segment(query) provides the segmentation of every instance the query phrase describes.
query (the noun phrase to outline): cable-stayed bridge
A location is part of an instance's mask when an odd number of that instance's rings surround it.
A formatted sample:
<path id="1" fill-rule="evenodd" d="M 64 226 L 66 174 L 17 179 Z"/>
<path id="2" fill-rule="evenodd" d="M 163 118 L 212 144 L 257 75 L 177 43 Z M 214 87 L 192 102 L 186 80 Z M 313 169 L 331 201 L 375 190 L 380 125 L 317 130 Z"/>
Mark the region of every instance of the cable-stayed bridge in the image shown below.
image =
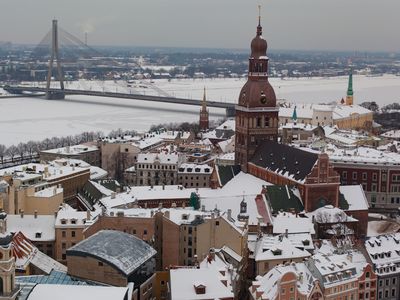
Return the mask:
<path id="1" fill-rule="evenodd" d="M 159 102 L 188 105 L 201 106 L 202 100 L 172 97 L 159 88 L 154 86 L 162 96 L 145 95 L 136 93 L 124 93 L 78 89 L 66 89 L 64 85 L 64 78 L 61 61 L 77 54 L 84 58 L 97 57 L 104 57 L 100 52 L 88 46 L 77 38 L 63 29 L 59 28 L 57 20 L 53 20 L 51 29 L 44 37 L 32 52 L 32 57 L 45 56 L 48 60 L 48 67 L 46 79 L 46 87 L 34 87 L 18 85 L 16 86 L 5 86 L 2 88 L 12 94 L 30 96 L 36 96 L 41 95 L 50 100 L 64 99 L 66 95 L 86 95 L 90 96 L 120 98 L 144 101 Z M 227 116 L 233 116 L 235 112 L 235 105 L 232 103 L 226 103 L 208 100 L 206 106 L 225 109 Z M 55 88 L 51 82 L 53 77 L 59 84 L 60 88 Z M 120 61 L 110 61 L 117 66 L 122 66 Z"/>

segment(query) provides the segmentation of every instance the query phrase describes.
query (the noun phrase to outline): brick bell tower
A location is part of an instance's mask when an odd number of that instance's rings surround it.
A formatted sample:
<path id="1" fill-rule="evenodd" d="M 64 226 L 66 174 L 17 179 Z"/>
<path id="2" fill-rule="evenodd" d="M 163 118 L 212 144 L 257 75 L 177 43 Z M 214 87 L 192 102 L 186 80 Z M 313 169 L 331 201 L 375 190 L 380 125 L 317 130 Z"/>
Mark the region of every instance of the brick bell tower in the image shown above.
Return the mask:
<path id="1" fill-rule="evenodd" d="M 204 86 L 204 90 L 202 103 L 202 107 L 200 110 L 199 126 L 201 131 L 207 131 L 209 128 L 209 113 L 207 109 L 206 94 L 206 90 Z"/>
<path id="2" fill-rule="evenodd" d="M 276 105 L 276 96 L 274 90 L 268 80 L 268 71 L 267 42 L 262 36 L 261 18 L 259 14 L 259 22 L 257 28 L 257 32 L 251 43 L 251 54 L 249 60 L 248 79 L 241 91 L 239 96 L 238 103 L 235 108 L 236 115 L 235 119 L 236 123 L 235 134 L 236 134 L 235 151 L 235 163 L 241 165 L 242 171 L 247 172 L 247 163 L 252 157 L 257 147 L 265 140 L 272 140 L 277 141 L 278 131 L 278 115 L 279 109 Z"/>

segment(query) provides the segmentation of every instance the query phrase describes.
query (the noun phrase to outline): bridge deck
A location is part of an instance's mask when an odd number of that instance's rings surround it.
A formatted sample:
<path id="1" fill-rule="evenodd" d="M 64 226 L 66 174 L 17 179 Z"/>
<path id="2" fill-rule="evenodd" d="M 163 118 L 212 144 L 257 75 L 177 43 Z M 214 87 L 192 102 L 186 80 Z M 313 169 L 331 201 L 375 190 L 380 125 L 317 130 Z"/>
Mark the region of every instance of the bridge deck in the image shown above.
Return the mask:
<path id="1" fill-rule="evenodd" d="M 201 106 L 202 102 L 201 100 L 188 99 L 184 98 L 178 98 L 162 96 L 157 96 L 138 94 L 129 94 L 108 92 L 96 91 L 77 90 L 71 89 L 65 89 L 64 92 L 67 95 L 84 95 L 102 97 L 108 97 L 129 99 L 149 101 L 156 102 L 163 102 L 168 103 Z M 59 89 L 51 89 L 47 90 L 46 88 L 34 87 L 8 86 L 3 89 L 13 94 L 21 94 L 25 92 L 38 93 L 40 92 L 44 93 L 51 92 L 55 93 L 59 93 L 62 91 Z M 207 101 L 207 106 L 210 107 L 220 108 L 229 110 L 233 110 L 236 104 L 232 103 L 224 103 L 216 101 Z M 32 96 L 38 96 L 33 94 L 23 94 L 27 97 Z"/>

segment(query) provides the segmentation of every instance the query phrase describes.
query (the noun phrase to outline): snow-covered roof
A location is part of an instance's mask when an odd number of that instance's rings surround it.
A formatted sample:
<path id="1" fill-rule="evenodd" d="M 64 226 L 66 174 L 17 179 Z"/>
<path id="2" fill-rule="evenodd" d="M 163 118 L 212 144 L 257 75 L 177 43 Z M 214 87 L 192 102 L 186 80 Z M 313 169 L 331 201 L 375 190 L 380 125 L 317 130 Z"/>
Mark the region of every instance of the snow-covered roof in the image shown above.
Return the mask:
<path id="1" fill-rule="evenodd" d="M 386 132 L 382 134 L 381 135 L 381 136 L 386 138 L 400 140 L 400 130 L 398 129 L 396 130 L 391 130 Z"/>
<path id="2" fill-rule="evenodd" d="M 302 279 L 297 281 L 297 289 L 303 294 L 308 295 L 311 293 L 314 283 L 315 279 L 307 267 L 304 263 L 294 263 L 287 265 L 278 265 L 271 269 L 268 273 L 263 276 L 257 276 L 256 281 L 252 282 L 254 286 L 258 286 L 255 291 L 262 294 L 263 299 L 276 299 L 279 294 L 279 290 L 280 286 L 278 284 L 283 276 L 288 273 L 294 273 L 296 277 Z"/>
<path id="3" fill-rule="evenodd" d="M 181 164 L 178 169 L 178 174 L 211 174 L 213 169 L 213 168 L 208 165 L 204 164 L 201 165 L 197 164 L 183 163 L 185 164 Z"/>
<path id="4" fill-rule="evenodd" d="M 64 202 L 58 211 L 55 223 L 56 228 L 69 227 L 67 228 L 74 227 L 80 228 L 85 227 L 86 222 L 88 221 L 88 214 L 90 214 L 92 219 L 94 214 L 93 212 L 81 211 L 79 211 L 73 208 Z"/>
<path id="5" fill-rule="evenodd" d="M 42 252 L 27 239 L 21 231 L 13 235 L 13 252 L 16 259 L 15 264 L 16 269 L 25 270 L 31 264 L 40 270 L 49 275 L 52 270 L 67 272 L 67 267 L 58 262 L 52 258 L 48 256 Z"/>
<path id="6" fill-rule="evenodd" d="M 273 234 L 284 234 L 287 229 L 289 234 L 294 233 L 308 233 L 315 234 L 314 226 L 311 219 L 309 218 L 300 217 L 296 214 L 289 213 L 283 212 L 278 212 L 277 216 L 273 217 Z"/>
<path id="7" fill-rule="evenodd" d="M 46 153 L 57 154 L 68 155 L 72 156 L 75 155 L 79 155 L 85 153 L 99 150 L 100 149 L 96 146 L 78 145 L 71 145 L 73 146 L 69 146 L 58 148 L 46 150 L 41 151 L 41 152 Z"/>
<path id="8" fill-rule="evenodd" d="M 380 275 L 391 274 L 396 273 L 400 273 L 400 233 L 395 233 L 369 238 L 365 243 L 365 247 L 367 251 L 369 256 L 373 263 L 376 271 Z"/>
<path id="9" fill-rule="evenodd" d="M 233 298 L 234 296 L 231 285 L 226 286 L 222 281 L 227 279 L 215 268 L 204 268 L 206 267 L 198 269 L 180 269 L 170 270 L 171 296 L 171 300 L 204 299 L 216 299 Z M 196 294 L 195 286 L 201 285 L 205 286 L 205 294 Z"/>
<path id="10" fill-rule="evenodd" d="M 306 131 L 312 131 L 318 127 L 316 126 L 314 126 L 308 123 L 295 123 L 289 122 L 280 126 L 280 128 L 285 129 L 300 129 Z"/>
<path id="11" fill-rule="evenodd" d="M 81 285 L 72 285 L 50 284 L 37 284 L 30 293 L 27 300 L 52 300 L 56 298 L 59 300 L 68 300 L 72 299 L 77 300 L 123 300 L 127 299 L 128 291 L 128 287 L 95 286 Z"/>
<path id="12" fill-rule="evenodd" d="M 292 118 L 294 109 L 296 106 L 296 113 L 298 119 L 313 119 L 313 111 L 332 112 L 333 114 L 333 119 L 336 120 L 347 118 L 355 114 L 363 115 L 372 113 L 371 111 L 359 105 L 344 105 L 336 104 L 338 105 L 322 104 L 294 104 L 284 103 L 283 106 L 279 107 L 279 117 L 286 118 Z"/>
<path id="13" fill-rule="evenodd" d="M 310 252 L 298 248 L 299 246 L 306 247 L 310 246 L 310 244 L 313 249 L 311 235 L 309 239 L 304 241 L 304 244 L 299 245 L 298 243 L 294 244 L 291 239 L 290 239 L 284 235 L 273 236 L 265 235 L 257 242 L 255 254 L 255 260 L 258 261 L 283 260 L 289 259 L 304 258 L 311 256 Z"/>
<path id="14" fill-rule="evenodd" d="M 234 132 L 235 128 L 235 120 L 236 119 L 233 118 L 229 119 L 224 122 L 215 129 L 219 130 L 233 130 Z"/>
<path id="15" fill-rule="evenodd" d="M 199 189 L 198 192 L 200 196 L 201 205 L 204 205 L 206 211 L 211 211 L 216 208 L 224 213 L 230 208 L 232 212 L 232 218 L 236 219 L 240 212 L 240 203 L 244 200 L 247 204 L 247 213 L 249 217 L 248 221 L 250 225 L 257 225 L 261 217 L 261 223 L 271 221 L 272 217 L 267 204 L 265 198 L 261 197 L 256 202 L 256 196 L 260 194 L 264 185 L 271 185 L 271 184 L 252 175 L 242 172 L 237 175 L 221 188 L 217 189 Z M 263 219 L 264 215 L 268 220 Z"/>
<path id="16" fill-rule="evenodd" d="M 325 151 L 328 155 L 332 163 L 352 164 L 375 165 L 391 165 L 400 166 L 400 154 L 392 152 L 385 151 L 381 151 L 376 149 L 364 147 L 358 147 L 354 149 L 343 149 L 330 145 Z"/>
<path id="17" fill-rule="evenodd" d="M 7 215 L 7 231 L 12 233 L 16 233 L 20 231 L 30 240 L 36 242 L 55 242 L 55 215 L 36 215 L 38 216 L 24 214 L 22 218 L 20 215 L 13 215 L 9 214 L 11 215 Z"/>
<path id="18" fill-rule="evenodd" d="M 63 188 L 54 186 L 52 187 L 45 188 L 42 190 L 40 190 L 34 193 L 35 197 L 40 197 L 44 198 L 51 197 L 58 194 L 63 193 Z"/>
<path id="19" fill-rule="evenodd" d="M 348 211 L 364 210 L 368 210 L 369 206 L 368 202 L 363 189 L 361 185 L 347 185 L 345 186 L 340 186 L 339 189 L 340 193 L 342 194 L 349 205 Z"/>
<path id="20" fill-rule="evenodd" d="M 179 160 L 179 154 L 175 153 L 139 153 L 137 157 L 137 164 L 145 163 L 148 164 L 152 164 L 156 162 L 158 162 L 161 164 L 169 164 L 174 165 L 178 164 Z"/>
<path id="21" fill-rule="evenodd" d="M 99 167 L 95 166 L 90 166 L 90 179 L 92 180 L 96 180 L 103 179 L 107 177 L 108 173 L 107 171 Z"/>
<path id="22" fill-rule="evenodd" d="M 226 153 L 222 155 L 221 155 L 217 158 L 220 160 L 229 160 L 234 161 L 235 159 L 235 153 L 233 152 L 229 152 L 231 153 Z"/>
<path id="23" fill-rule="evenodd" d="M 357 219 L 347 215 L 344 211 L 339 208 L 335 207 L 331 205 L 327 205 L 323 207 L 321 207 L 312 212 L 306 214 L 310 217 L 314 216 L 316 222 L 321 224 L 330 223 L 352 222 L 358 221 L 357 220 Z"/>
<path id="24" fill-rule="evenodd" d="M 141 201 L 159 199 L 189 199 L 192 192 L 196 192 L 198 190 L 206 190 L 206 188 L 194 189 L 196 188 L 185 188 L 180 185 L 168 185 L 164 186 L 134 186 L 129 188 L 131 189 L 127 192 L 115 194 L 115 198 L 112 196 L 105 197 L 100 200 L 102 204 L 109 208 L 116 208 L 122 206 L 127 207 L 131 204 L 136 201 Z"/>
<path id="25" fill-rule="evenodd" d="M 144 263 L 156 255 L 156 251 L 146 243 L 140 239 L 130 234 L 118 231 L 110 230 L 102 230 L 73 246 L 67 250 L 67 256 L 90 256 L 108 263 L 109 265 L 113 266 L 127 276 L 133 272 Z"/>
<path id="26" fill-rule="evenodd" d="M 42 177 L 46 181 L 59 179 L 59 178 L 81 172 L 86 170 L 89 171 L 89 165 L 80 160 L 59 159 L 59 160 L 52 161 L 46 164 L 35 163 L 31 163 L 7 168 L 0 170 L 0 176 L 3 176 L 7 174 L 11 174 L 15 177 L 22 180 L 29 179 L 38 178 Z M 75 164 L 76 161 L 83 162 L 85 166 L 75 165 Z"/>

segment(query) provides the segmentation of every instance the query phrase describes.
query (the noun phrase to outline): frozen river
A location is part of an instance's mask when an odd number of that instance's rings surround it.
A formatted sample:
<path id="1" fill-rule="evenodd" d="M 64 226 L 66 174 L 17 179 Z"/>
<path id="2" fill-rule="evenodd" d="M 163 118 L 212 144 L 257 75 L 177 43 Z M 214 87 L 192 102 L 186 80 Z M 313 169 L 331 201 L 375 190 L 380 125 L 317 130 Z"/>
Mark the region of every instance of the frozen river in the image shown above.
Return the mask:
<path id="1" fill-rule="evenodd" d="M 0 144 L 9 145 L 30 140 L 41 140 L 47 137 L 72 135 L 87 131 L 102 131 L 106 133 L 114 129 L 132 129 L 140 131 L 148 130 L 150 126 L 154 124 L 176 122 L 197 122 L 199 108 L 191 106 L 179 105 L 164 103 L 152 103 L 143 101 L 109 98 L 100 98 L 85 96 L 69 96 L 64 100 L 47 100 L 36 98 L 30 98 L 0 99 Z M 245 81 L 244 79 L 217 79 L 191 80 L 156 80 L 152 82 L 135 82 L 128 88 L 126 82 L 108 82 L 80 81 L 67 84 L 67 88 L 77 88 L 151 94 L 164 96 L 165 95 L 197 99 L 202 99 L 203 88 L 207 87 L 207 98 L 211 100 L 236 103 L 239 92 Z M 284 80 L 272 78 L 271 83 L 275 89 L 278 98 L 298 103 L 311 103 L 328 102 L 338 100 L 345 96 L 347 85 L 347 77 L 340 77 L 327 79 L 315 78 L 310 79 L 306 78 Z M 360 103 L 364 101 L 376 101 L 380 106 L 391 103 L 400 101 L 400 77 L 392 76 L 372 77 L 354 76 L 355 103 Z M 221 119 L 224 115 L 224 110 L 216 109 L 210 109 L 211 119 Z"/>

